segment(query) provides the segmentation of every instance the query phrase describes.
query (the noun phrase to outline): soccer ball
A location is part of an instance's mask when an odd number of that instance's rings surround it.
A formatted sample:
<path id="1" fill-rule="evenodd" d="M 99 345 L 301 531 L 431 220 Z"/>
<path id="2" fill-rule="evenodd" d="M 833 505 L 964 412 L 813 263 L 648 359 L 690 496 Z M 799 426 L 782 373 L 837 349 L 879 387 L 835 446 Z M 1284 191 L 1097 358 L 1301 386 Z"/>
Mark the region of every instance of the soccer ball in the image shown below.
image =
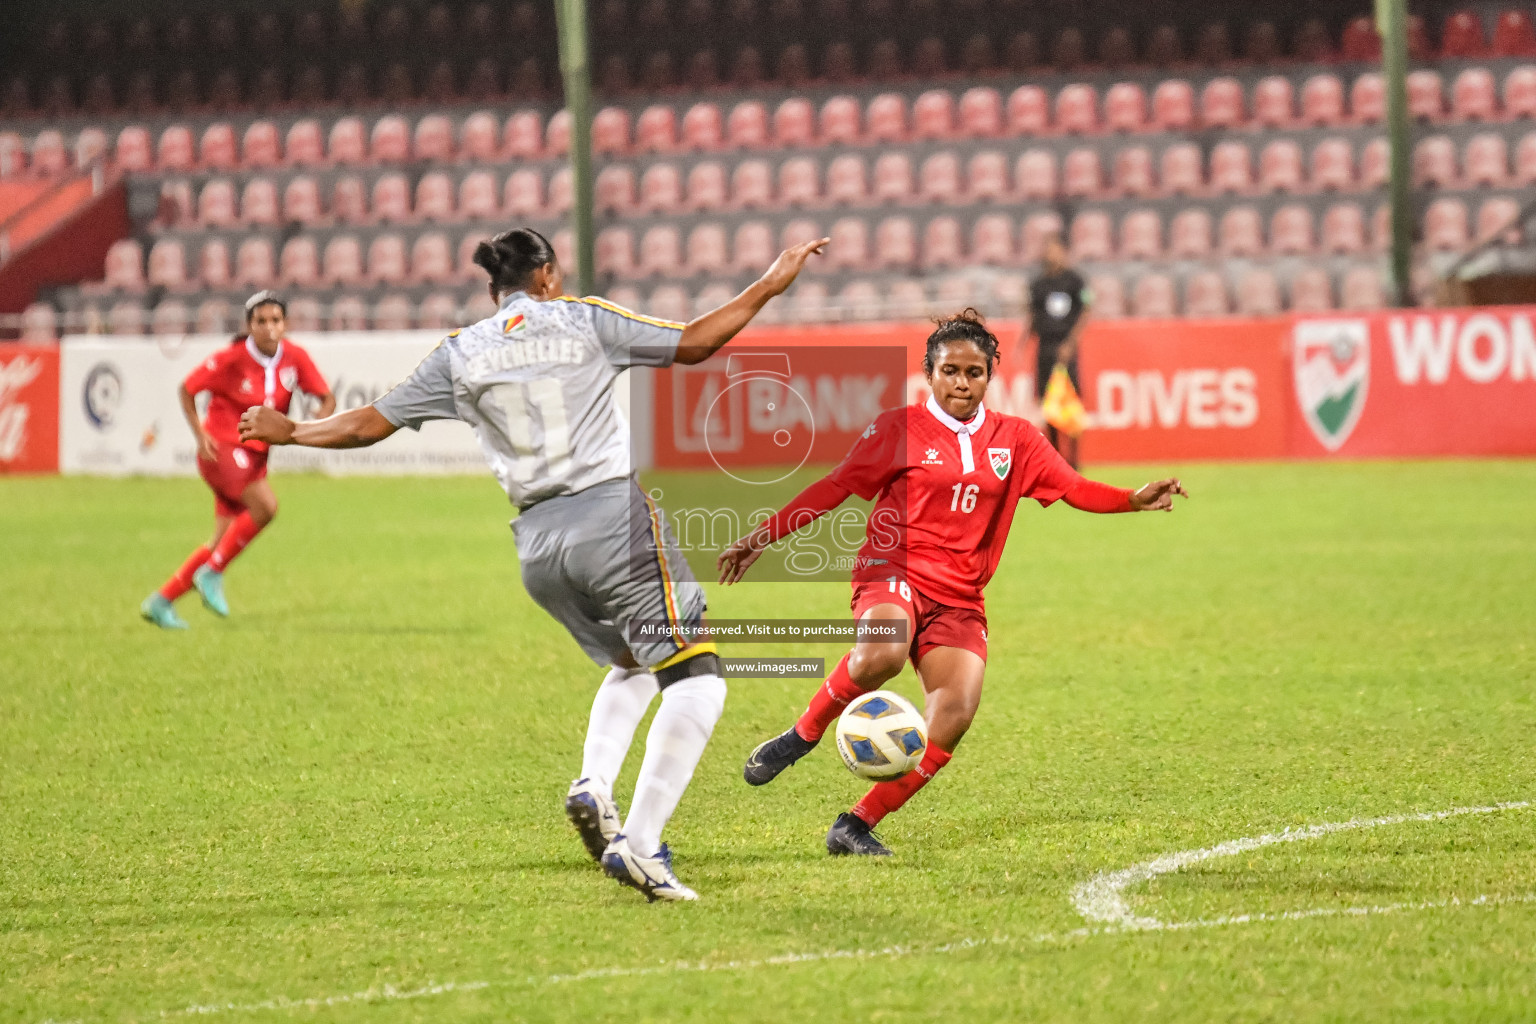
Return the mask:
<path id="1" fill-rule="evenodd" d="M 909 701 L 895 693 L 874 691 L 860 696 L 848 704 L 837 723 L 835 733 L 837 749 L 849 770 L 862 779 L 873 781 L 887 781 L 899 778 L 914 770 L 922 760 L 928 742 L 923 716 Z"/>

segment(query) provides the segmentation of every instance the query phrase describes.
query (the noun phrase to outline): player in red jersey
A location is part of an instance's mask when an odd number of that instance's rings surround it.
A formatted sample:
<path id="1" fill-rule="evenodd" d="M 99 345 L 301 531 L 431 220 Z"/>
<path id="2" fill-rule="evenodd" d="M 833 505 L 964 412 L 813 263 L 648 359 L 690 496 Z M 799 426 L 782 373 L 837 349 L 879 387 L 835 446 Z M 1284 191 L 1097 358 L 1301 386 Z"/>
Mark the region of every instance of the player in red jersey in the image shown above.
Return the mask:
<path id="1" fill-rule="evenodd" d="M 223 573 L 228 565 L 277 514 L 277 500 L 266 477 L 267 445 L 258 441 L 240 442 L 238 427 L 240 416 L 249 406 L 268 405 L 285 414 L 296 390 L 320 399 L 319 418 L 327 417 L 335 410 L 335 398 L 307 352 L 284 337 L 287 307 L 274 293 L 263 291 L 251 297 L 245 305 L 247 332 L 194 368 L 179 388 L 182 410 L 197 440 L 199 473 L 215 495 L 215 530 L 209 543 L 195 550 L 178 571 L 140 606 L 142 617 L 165 629 L 187 629 L 173 602 L 195 586 L 208 609 L 224 617 L 230 612 L 223 591 Z M 206 416 L 200 423 L 194 399 L 201 391 L 210 393 Z"/>
<path id="2" fill-rule="evenodd" d="M 928 339 L 923 367 L 933 393 L 922 403 L 881 413 L 835 470 L 721 554 L 718 563 L 722 584 L 736 583 L 766 547 L 835 508 L 852 494 L 876 501 L 853 572 L 851 605 L 856 621 L 905 620 L 910 643 L 859 639 L 812 698 L 808 708 L 792 728 L 755 748 L 743 770 L 748 784 L 764 785 L 810 751 L 850 700 L 893 679 L 910 658 L 924 688 L 929 745 L 918 769 L 899 779 L 876 784 L 853 808 L 836 819 L 826 839 L 829 854 L 890 855 L 871 829 L 910 798 L 948 762 L 975 715 L 981 696 L 988 641 L 982 590 L 996 570 L 1019 499 L 1032 498 L 1046 506 L 1059 499 L 1084 511 L 1105 513 L 1171 509 L 1174 494 L 1188 496 L 1177 479 L 1160 480 L 1133 491 L 1087 480 L 1075 472 L 1029 421 L 987 410 L 982 401 L 997 360 L 997 342 L 974 309 L 940 321 Z"/>

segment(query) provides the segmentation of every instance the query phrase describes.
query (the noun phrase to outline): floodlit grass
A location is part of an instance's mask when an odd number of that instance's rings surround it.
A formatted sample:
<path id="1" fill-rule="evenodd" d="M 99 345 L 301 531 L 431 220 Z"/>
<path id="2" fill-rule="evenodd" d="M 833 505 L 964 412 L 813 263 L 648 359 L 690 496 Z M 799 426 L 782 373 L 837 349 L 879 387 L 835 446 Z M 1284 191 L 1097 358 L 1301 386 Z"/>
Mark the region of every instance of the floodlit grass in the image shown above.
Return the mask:
<path id="1" fill-rule="evenodd" d="M 898 857 L 882 864 L 828 859 L 820 846 L 826 825 L 862 791 L 828 747 L 761 791 L 741 783 L 744 753 L 800 711 L 810 682 L 736 680 L 724 719 L 668 835 L 699 904 L 652 906 L 600 876 L 560 813 L 599 673 L 521 591 L 504 500 L 490 479 L 372 480 L 277 477 L 282 515 L 229 572 L 230 621 L 182 600 L 192 631 L 166 635 L 138 621 L 136 606 L 207 532 L 212 504 L 197 481 L 0 480 L 0 1021 L 183 1020 L 194 1006 L 231 1021 L 910 1020 L 1529 1020 L 1536 1016 L 1536 904 L 1513 902 L 1155 932 L 1085 935 L 1069 894 L 1087 878 L 1160 855 L 1307 824 L 1536 798 L 1536 462 L 1179 467 L 1195 496 L 1172 515 L 1099 517 L 1027 503 L 989 597 L 992 655 L 982 713 L 951 766 L 881 830 Z M 1486 897 L 1509 902 L 1536 891 L 1536 809 L 1347 832 L 1211 860 L 1128 890 L 1134 912 L 1168 921 Z M 713 615 L 846 616 L 844 583 L 709 587 Z M 741 647 L 725 653 L 840 656 L 836 646 Z M 1109 468 L 1100 476 L 1131 485 L 1157 470 Z M 892 685 L 916 698 L 911 671 Z"/>

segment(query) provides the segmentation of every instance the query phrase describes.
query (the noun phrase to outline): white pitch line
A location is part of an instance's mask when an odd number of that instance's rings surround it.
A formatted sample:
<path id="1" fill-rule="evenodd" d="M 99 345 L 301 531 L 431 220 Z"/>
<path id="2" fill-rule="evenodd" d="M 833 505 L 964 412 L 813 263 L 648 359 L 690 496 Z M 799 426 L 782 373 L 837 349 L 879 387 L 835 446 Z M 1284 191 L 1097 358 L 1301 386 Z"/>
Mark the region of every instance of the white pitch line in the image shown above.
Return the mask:
<path id="1" fill-rule="evenodd" d="M 1102 873 L 1075 889 L 1071 897 L 1081 914 L 1098 925 L 1025 937 L 968 938 L 933 946 L 891 946 L 872 950 L 858 949 L 782 954 L 765 958 L 723 961 L 673 961 L 646 966 L 594 968 L 575 972 L 486 981 L 432 983 L 410 990 L 388 985 L 348 994 L 297 999 L 281 996 L 257 1002 L 198 1004 L 154 1014 L 148 1019 L 160 1019 L 402 1001 L 515 986 L 533 987 L 591 980 L 709 972 L 734 972 L 806 963 L 947 954 L 985 946 L 1052 945 L 1100 935 L 1144 931 L 1175 931 L 1330 917 L 1357 917 L 1480 906 L 1536 905 L 1536 892 L 1506 897 L 1486 896 L 1379 905 L 1249 914 L 1171 922 L 1133 916 L 1122 894 L 1127 887 L 1205 860 L 1244 852 L 1277 843 L 1311 839 L 1341 831 L 1529 808 L 1529 800 L 1492 805 L 1328 823 L 1222 843 L 1212 847 L 1169 854 L 1119 871 Z"/>
<path id="2" fill-rule="evenodd" d="M 1529 800 L 1476 807 L 1461 807 L 1435 812 L 1396 815 L 1321 824 L 1253 837 L 1231 840 L 1206 848 L 1186 850 L 1168 854 L 1116 871 L 1102 872 L 1073 890 L 1072 903 L 1089 922 L 1124 930 L 1158 930 L 1167 928 L 1168 924 L 1154 917 L 1139 917 L 1134 914 L 1124 894 L 1127 888 L 1206 860 L 1250 851 L 1274 844 L 1308 840 L 1343 831 L 1415 822 L 1431 822 L 1464 815 L 1477 815 L 1531 807 Z"/>

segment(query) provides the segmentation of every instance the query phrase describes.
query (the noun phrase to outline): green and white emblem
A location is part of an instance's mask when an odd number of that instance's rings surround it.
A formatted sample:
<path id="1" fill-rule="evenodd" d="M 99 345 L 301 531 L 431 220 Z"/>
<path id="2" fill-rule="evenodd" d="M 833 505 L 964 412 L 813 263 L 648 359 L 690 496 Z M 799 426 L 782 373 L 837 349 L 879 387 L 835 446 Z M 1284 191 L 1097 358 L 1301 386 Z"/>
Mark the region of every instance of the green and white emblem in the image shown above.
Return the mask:
<path id="1" fill-rule="evenodd" d="M 1360 420 L 1366 402 L 1370 377 L 1370 334 L 1368 321 L 1361 319 L 1300 320 L 1295 326 L 1293 338 L 1293 367 L 1295 391 L 1303 417 L 1317 439 L 1328 451 L 1336 451 L 1343 446 Z"/>

